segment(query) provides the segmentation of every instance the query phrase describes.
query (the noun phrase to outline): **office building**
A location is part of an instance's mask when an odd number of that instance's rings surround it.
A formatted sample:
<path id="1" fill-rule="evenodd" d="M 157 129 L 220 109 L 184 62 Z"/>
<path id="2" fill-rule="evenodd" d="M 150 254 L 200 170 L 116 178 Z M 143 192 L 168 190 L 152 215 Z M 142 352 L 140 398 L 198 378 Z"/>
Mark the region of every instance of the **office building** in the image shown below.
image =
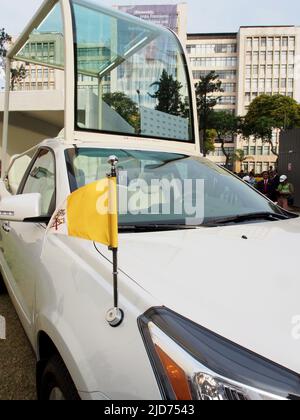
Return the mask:
<path id="1" fill-rule="evenodd" d="M 247 108 L 253 99 L 262 94 L 274 95 L 279 94 L 290 96 L 300 102 L 299 60 L 300 54 L 300 27 L 290 26 L 276 26 L 272 27 L 241 27 L 238 33 L 216 34 L 187 34 L 187 50 L 191 63 L 195 82 L 213 70 L 218 74 L 222 82 L 223 93 L 220 102 L 215 109 L 224 110 L 242 116 L 246 114 Z M 258 173 L 268 169 L 276 163 L 277 157 L 272 153 L 270 145 L 264 144 L 259 140 L 245 140 L 239 136 L 234 139 L 226 139 L 229 152 L 238 149 L 244 150 L 247 158 L 243 165 L 245 171 L 253 170 Z M 225 164 L 225 158 L 219 144 L 216 144 L 216 150 L 208 157 L 219 164 Z M 278 151 L 280 132 L 274 132 L 273 142 Z"/>

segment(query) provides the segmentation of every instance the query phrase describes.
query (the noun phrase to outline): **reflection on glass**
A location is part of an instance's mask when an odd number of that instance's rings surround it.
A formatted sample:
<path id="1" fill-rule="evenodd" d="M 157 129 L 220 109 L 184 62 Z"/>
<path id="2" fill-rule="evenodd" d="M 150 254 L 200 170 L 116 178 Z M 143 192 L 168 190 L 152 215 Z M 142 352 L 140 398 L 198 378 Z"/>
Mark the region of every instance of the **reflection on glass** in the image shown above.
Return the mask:
<path id="1" fill-rule="evenodd" d="M 191 121 L 190 101 L 186 66 L 182 50 L 175 36 L 167 30 L 115 11 L 73 0 L 75 28 L 77 76 L 77 125 L 79 129 L 121 133 L 128 135 L 152 137 L 186 141 L 193 141 Z"/>
<path id="2" fill-rule="evenodd" d="M 105 177 L 109 170 L 108 157 L 115 154 L 119 159 L 118 170 L 120 224 L 136 224 L 167 223 L 186 224 L 189 217 L 189 224 L 199 224 L 196 214 L 187 215 L 185 211 L 189 208 L 189 203 L 193 203 L 192 207 L 203 206 L 203 223 L 209 222 L 213 219 L 252 213 L 278 212 L 275 205 L 260 195 L 246 184 L 206 159 L 184 156 L 186 155 L 161 152 L 113 149 L 81 148 L 76 150 L 74 148 L 66 150 L 66 157 L 68 164 L 71 191 Z M 195 183 L 201 179 L 204 183 L 203 197 L 198 190 Z M 161 189 L 161 185 L 167 185 L 169 189 L 167 195 Z M 164 214 L 160 209 L 165 206 L 171 210 Z M 121 213 L 123 208 L 130 209 L 130 212 Z M 187 189 L 187 185 L 192 185 L 192 190 Z M 174 211 L 179 207 L 183 212 Z M 138 199 L 134 198 L 138 192 Z"/>
<path id="3" fill-rule="evenodd" d="M 64 36 L 61 7 L 59 3 L 57 3 L 52 10 L 40 25 L 30 34 L 28 42 L 25 45 L 19 52 L 16 57 L 25 61 L 50 65 L 60 68 L 64 68 Z"/>

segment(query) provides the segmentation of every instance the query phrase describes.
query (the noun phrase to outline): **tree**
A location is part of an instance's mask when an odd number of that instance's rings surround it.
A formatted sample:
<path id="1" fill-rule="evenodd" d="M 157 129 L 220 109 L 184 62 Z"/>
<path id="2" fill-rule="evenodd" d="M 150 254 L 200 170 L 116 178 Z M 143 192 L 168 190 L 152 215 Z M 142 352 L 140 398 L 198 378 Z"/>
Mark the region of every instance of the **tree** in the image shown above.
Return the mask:
<path id="1" fill-rule="evenodd" d="M 3 28 L 1 29 L 0 30 L 0 66 L 3 70 L 4 69 L 5 63 L 5 59 L 7 51 L 7 46 L 11 41 L 11 36 L 7 34 L 4 28 Z"/>
<path id="2" fill-rule="evenodd" d="M 22 64 L 17 66 L 16 67 L 11 69 L 11 90 L 13 91 L 15 87 L 15 85 L 27 77 L 27 72 L 26 67 Z"/>
<path id="3" fill-rule="evenodd" d="M 1 29 L 0 30 L 0 68 L 3 72 L 5 69 L 5 60 L 8 46 L 12 39 L 10 35 L 7 34 L 4 28 L 3 28 Z M 26 78 L 27 72 L 26 73 L 26 68 L 23 64 L 11 69 L 11 89 L 14 90 L 15 84 Z"/>
<path id="4" fill-rule="evenodd" d="M 225 111 L 214 111 L 210 113 L 208 123 L 210 127 L 213 127 L 217 134 L 217 140 L 221 145 L 222 151 L 226 158 L 226 167 L 228 167 L 231 160 L 233 156 L 225 149 L 226 138 L 239 134 L 241 125 L 241 119 L 230 113 Z"/>
<path id="5" fill-rule="evenodd" d="M 217 138 L 217 134 L 216 130 L 212 129 L 207 129 L 206 132 L 206 141 L 204 147 L 206 151 L 206 153 L 213 152 L 215 151 L 215 143 Z"/>
<path id="6" fill-rule="evenodd" d="M 233 162 L 237 162 L 239 163 L 239 167 L 237 171 L 238 172 L 240 171 L 242 167 L 242 163 L 246 161 L 248 157 L 244 151 L 245 150 L 240 149 L 236 149 L 231 158 Z"/>
<path id="7" fill-rule="evenodd" d="M 180 92 L 182 88 L 182 84 L 178 81 L 174 79 L 172 74 L 168 74 L 167 70 L 163 70 L 160 80 L 151 84 L 151 87 L 157 87 L 157 91 L 153 94 L 148 93 L 150 97 L 156 99 L 158 103 L 155 109 L 162 112 L 172 115 L 179 116 L 184 116 L 185 110 L 185 104 L 182 100 L 182 96 Z"/>
<path id="8" fill-rule="evenodd" d="M 134 127 L 137 133 L 140 129 L 140 119 L 139 110 L 137 105 L 132 99 L 122 92 L 115 92 L 113 93 L 107 93 L 103 95 L 103 100 L 112 108 L 126 121 L 133 127 Z"/>
<path id="9" fill-rule="evenodd" d="M 244 124 L 243 133 L 244 137 L 248 137 L 252 136 L 256 139 L 262 139 L 263 142 L 269 144 L 274 155 L 279 156 L 275 145 L 272 140 L 274 129 L 285 130 L 300 127 L 300 105 L 292 98 L 281 95 L 276 95 L 272 96 L 268 95 L 261 95 L 254 100 L 250 105 L 244 120 Z"/>
<path id="10" fill-rule="evenodd" d="M 201 149 L 205 157 L 208 150 L 206 150 L 207 140 L 207 129 L 215 127 L 209 127 L 208 121 L 213 109 L 218 103 L 221 97 L 214 94 L 223 92 L 221 86 L 222 84 L 217 73 L 213 71 L 201 78 L 199 82 L 195 86 L 196 91 L 197 109 L 199 121 L 199 125 L 201 144 Z"/>

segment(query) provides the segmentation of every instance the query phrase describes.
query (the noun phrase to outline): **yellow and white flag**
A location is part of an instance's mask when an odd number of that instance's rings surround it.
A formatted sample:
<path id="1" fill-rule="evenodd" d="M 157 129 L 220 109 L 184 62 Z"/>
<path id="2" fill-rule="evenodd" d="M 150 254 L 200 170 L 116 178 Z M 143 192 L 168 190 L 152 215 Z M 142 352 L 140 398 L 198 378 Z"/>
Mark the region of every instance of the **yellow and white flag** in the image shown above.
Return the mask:
<path id="1" fill-rule="evenodd" d="M 54 214 L 50 222 L 48 229 L 48 234 L 60 234 L 101 243 L 115 249 L 118 248 L 118 215 L 117 192 L 117 181 L 116 177 L 109 177 L 95 182 L 79 189 L 67 197 L 65 202 Z"/>

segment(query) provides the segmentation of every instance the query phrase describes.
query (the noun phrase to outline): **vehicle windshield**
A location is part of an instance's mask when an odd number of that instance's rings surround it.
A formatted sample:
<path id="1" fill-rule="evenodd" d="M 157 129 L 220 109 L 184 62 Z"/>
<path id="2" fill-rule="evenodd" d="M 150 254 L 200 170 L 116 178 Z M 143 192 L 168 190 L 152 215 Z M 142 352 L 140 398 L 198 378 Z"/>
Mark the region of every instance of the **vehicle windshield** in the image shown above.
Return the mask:
<path id="1" fill-rule="evenodd" d="M 110 169 L 108 159 L 112 154 L 119 158 L 118 169 L 120 225 L 152 225 L 159 224 L 182 225 L 202 225 L 223 218 L 257 214 L 272 214 L 285 215 L 276 205 L 267 200 L 253 189 L 230 173 L 201 157 L 190 157 L 179 154 L 146 151 L 87 148 L 66 149 L 66 156 L 70 185 L 72 191 L 100 179 L 105 178 Z"/>
<path id="2" fill-rule="evenodd" d="M 131 136 L 157 138 L 178 141 L 195 142 L 191 106 L 190 86 L 185 56 L 179 41 L 172 32 L 112 9 L 108 9 L 77 0 L 73 0 L 72 5 L 74 20 L 75 57 L 77 74 L 76 87 L 77 96 L 75 117 L 77 130 L 87 130 L 121 134 Z"/>

